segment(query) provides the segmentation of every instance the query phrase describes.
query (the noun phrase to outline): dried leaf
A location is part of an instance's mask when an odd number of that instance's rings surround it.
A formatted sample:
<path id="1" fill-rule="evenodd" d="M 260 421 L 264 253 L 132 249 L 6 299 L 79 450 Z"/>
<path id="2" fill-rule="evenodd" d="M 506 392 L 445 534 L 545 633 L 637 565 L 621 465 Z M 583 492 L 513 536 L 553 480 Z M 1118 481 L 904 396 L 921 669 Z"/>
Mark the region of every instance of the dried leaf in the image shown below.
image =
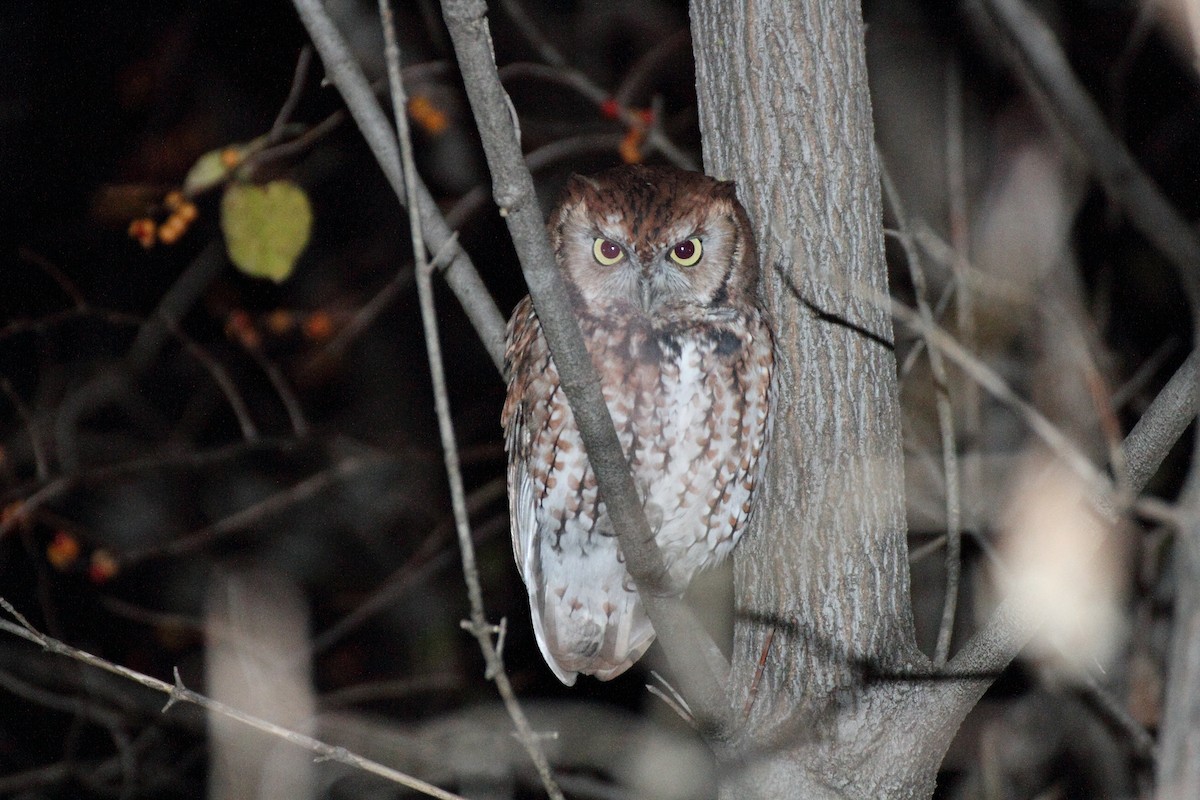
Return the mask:
<path id="1" fill-rule="evenodd" d="M 212 188 L 227 179 L 230 174 L 222 156 L 225 148 L 208 151 L 198 159 L 189 171 L 184 181 L 183 190 L 189 197 Z"/>

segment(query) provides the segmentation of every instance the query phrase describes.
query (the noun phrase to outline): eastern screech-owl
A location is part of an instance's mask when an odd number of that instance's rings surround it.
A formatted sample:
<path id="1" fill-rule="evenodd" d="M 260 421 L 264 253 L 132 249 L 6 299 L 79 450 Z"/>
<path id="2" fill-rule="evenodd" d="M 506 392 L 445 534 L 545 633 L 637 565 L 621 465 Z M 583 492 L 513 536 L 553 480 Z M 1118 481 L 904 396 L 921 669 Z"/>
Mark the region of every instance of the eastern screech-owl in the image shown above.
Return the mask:
<path id="1" fill-rule="evenodd" d="M 626 165 L 589 177 L 573 176 L 548 223 L 553 247 L 610 411 L 675 591 L 682 593 L 697 570 L 720 561 L 732 550 L 744 528 L 768 435 L 769 387 L 773 365 L 772 337 L 756 301 L 758 262 L 749 221 L 731 183 L 672 168 Z M 527 587 L 537 641 L 552 671 L 569 686 L 580 672 L 606 680 L 621 674 L 642 655 L 656 636 L 624 564 L 573 417 L 531 301 L 527 296 L 517 307 L 508 325 L 506 361 L 508 392 L 502 418 L 509 460 L 508 483 L 514 553 Z"/>

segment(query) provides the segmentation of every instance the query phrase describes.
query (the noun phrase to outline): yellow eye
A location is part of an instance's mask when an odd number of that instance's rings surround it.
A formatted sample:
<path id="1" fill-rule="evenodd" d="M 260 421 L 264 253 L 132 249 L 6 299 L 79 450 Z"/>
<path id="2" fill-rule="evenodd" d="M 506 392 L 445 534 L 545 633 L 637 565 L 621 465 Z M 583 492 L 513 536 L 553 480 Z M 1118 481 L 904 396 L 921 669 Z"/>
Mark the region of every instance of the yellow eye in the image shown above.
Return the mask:
<path id="1" fill-rule="evenodd" d="M 700 259 L 702 255 L 702 241 L 698 238 L 694 237 L 676 244 L 670 249 L 669 257 L 677 264 L 684 267 L 690 267 L 696 264 Z"/>
<path id="2" fill-rule="evenodd" d="M 593 246 L 593 254 L 597 262 L 605 266 L 610 266 L 616 264 L 624 258 L 625 253 L 621 246 L 613 241 L 602 238 L 595 238 Z"/>

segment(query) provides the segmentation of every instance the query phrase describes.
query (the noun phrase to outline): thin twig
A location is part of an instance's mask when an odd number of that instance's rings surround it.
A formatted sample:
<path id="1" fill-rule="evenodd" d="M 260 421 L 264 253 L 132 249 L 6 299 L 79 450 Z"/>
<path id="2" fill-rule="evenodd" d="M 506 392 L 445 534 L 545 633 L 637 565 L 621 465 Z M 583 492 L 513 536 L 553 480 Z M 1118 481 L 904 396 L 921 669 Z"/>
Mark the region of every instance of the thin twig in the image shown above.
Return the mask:
<path id="1" fill-rule="evenodd" d="M 1121 384 L 1114 388 L 1111 399 L 1112 406 L 1117 410 L 1122 409 L 1133 400 L 1135 396 L 1142 392 L 1174 352 L 1180 345 L 1179 339 L 1171 337 L 1164 341 L 1147 357 L 1140 362 L 1131 374 L 1126 377 Z"/>
<path id="2" fill-rule="evenodd" d="M 189 264 L 159 302 L 154 314 L 144 320 L 125 356 L 124 365 L 129 373 L 136 374 L 148 367 L 161 350 L 168 338 L 171 323 L 180 321 L 227 263 L 223 253 L 223 245 L 214 239 Z M 80 460 L 75 441 L 79 422 L 95 409 L 114 400 L 127 388 L 125 375 L 115 370 L 105 370 L 81 385 L 62 400 L 54 427 L 54 436 L 60 469 L 68 473 L 80 468 Z M 245 419 L 239 415 L 239 423 Z"/>
<path id="3" fill-rule="evenodd" d="M 620 105 L 629 105 L 637 94 L 643 90 L 643 84 L 648 84 L 650 78 L 661 64 L 676 51 L 691 47 L 691 31 L 686 26 L 662 38 L 652 47 L 637 58 L 625 73 L 613 96 Z"/>
<path id="4" fill-rule="evenodd" d="M 413 279 L 414 273 L 410 265 L 406 264 L 397 270 L 393 278 L 366 303 L 361 306 L 346 325 L 319 350 L 312 357 L 305 368 L 311 368 L 315 365 L 327 362 L 341 355 L 345 350 L 365 329 L 369 327 L 400 292 L 409 286 Z"/>
<path id="5" fill-rule="evenodd" d="M 260 436 L 250 413 L 249 408 L 229 373 L 222 364 L 182 330 L 176 321 L 170 318 L 163 318 L 163 323 L 167 329 L 204 368 L 224 395 L 240 427 L 243 438 L 247 441 L 254 441 Z"/>
<path id="6" fill-rule="evenodd" d="M 171 466 L 183 466 L 200 467 L 251 453 L 273 451 L 284 452 L 297 445 L 293 439 L 261 439 L 251 442 L 242 441 L 205 451 L 177 452 L 132 459 L 87 470 L 74 472 L 54 479 L 23 497 L 20 510 L 4 523 L 0 523 L 0 537 L 9 532 L 13 525 L 52 501 L 79 487 L 93 485 L 141 471 L 156 471 Z M 1 496 L 5 505 L 15 497 L 20 497 L 19 492 Z"/>
<path id="7" fill-rule="evenodd" d="M 253 153 L 246 158 L 242 167 L 255 173 L 263 166 L 272 162 L 296 156 L 309 150 L 319 141 L 338 127 L 347 119 L 348 115 L 344 109 L 339 109 L 294 137 L 266 147 Z"/>
<path id="8" fill-rule="evenodd" d="M 502 660 L 503 620 L 500 641 L 492 642 L 492 626 L 487 623 L 470 526 L 470 522 L 452 419 L 433 294 L 432 271 L 426 257 L 426 250 L 420 220 L 410 210 L 409 217 L 420 307 L 435 399 L 435 406 L 467 591 L 471 608 L 470 630 L 478 642 L 487 666 L 487 676 L 494 681 L 518 734 L 518 738 L 535 765 L 544 788 L 553 800 L 565 800 L 553 778 L 548 761 L 508 679 Z M 385 42 L 385 52 L 409 209 L 417 209 L 416 169 L 406 114 L 407 103 L 400 73 L 400 57 L 389 0 L 378 0 Z"/>
<path id="9" fill-rule="evenodd" d="M 1155 399 L 1123 443 L 1129 477 L 1128 492 L 1140 493 L 1189 424 L 1195 419 L 1198 409 L 1196 387 L 1200 381 L 1200 354 L 1193 352 Z M 1014 600 L 1006 600 L 1000 604 L 987 623 L 955 656 L 948 666 L 949 673 L 984 674 L 995 672 L 1007 665 L 1036 629 L 1036 620 L 1029 619 Z M 917 316 L 906 309 L 902 309 L 915 324 L 920 324 Z M 988 380 L 1004 382 L 996 376 Z M 947 355 L 957 361 L 948 350 Z"/>
<path id="10" fill-rule="evenodd" d="M 18 249 L 18 256 L 22 261 L 32 264 L 40 269 L 57 284 L 62 291 L 69 297 L 76 309 L 84 309 L 88 305 L 82 293 L 73 281 L 67 276 L 65 272 L 51 261 L 28 247 L 23 246 Z"/>
<path id="11" fill-rule="evenodd" d="M 961 572 L 961 500 L 959 466 L 953 414 L 949 394 L 949 380 L 941 350 L 930 343 L 926 334 L 921 332 L 927 343 L 928 356 L 934 384 L 936 410 L 942 448 L 946 523 L 946 548 L 945 559 L 946 583 L 942 615 L 935 647 L 934 666 L 940 668 L 947 663 L 954 630 Z M 904 206 L 885 164 L 880 157 L 880 172 L 885 193 L 896 219 L 912 282 L 919 315 L 927 330 L 933 330 L 935 319 L 928 301 L 928 287 L 918 250 L 914 243 Z"/>
<path id="12" fill-rule="evenodd" d="M 26 429 L 35 465 L 35 474 L 38 481 L 43 482 L 49 479 L 49 462 L 33 417 L 24 401 L 12 386 L 7 376 L 0 375 L 0 389 L 9 399 Z"/>
<path id="13" fill-rule="evenodd" d="M 305 44 L 301 49 L 298 56 L 289 93 L 278 113 L 267 136 L 267 144 L 276 144 L 282 139 L 285 128 L 302 97 L 308 71 L 310 67 L 313 54 L 313 50 L 311 44 Z"/>
<path id="14" fill-rule="evenodd" d="M 146 319 L 126 354 L 125 360 L 130 372 L 137 373 L 145 369 L 157 355 L 167 340 L 171 323 L 179 323 L 227 264 L 223 245 L 219 239 L 213 239 L 186 268 L 163 297 L 152 315 Z"/>
<path id="15" fill-rule="evenodd" d="M 749 717 L 758 693 L 770 650 L 776 633 L 776 626 L 771 626 L 767 631 L 758 662 L 745 703 L 742 710 L 742 719 L 744 723 Z"/>
<path id="16" fill-rule="evenodd" d="M 209 546 L 235 533 L 245 530 L 267 518 L 291 508 L 368 466 L 373 460 L 351 456 L 289 487 L 197 531 L 161 544 L 132 550 L 119 554 L 118 560 L 122 568 L 154 559 L 181 556 Z"/>
<path id="17" fill-rule="evenodd" d="M 257 347 L 246 347 L 247 352 L 263 371 L 272 385 L 286 412 L 293 432 L 297 439 L 304 439 L 308 437 L 310 429 L 300 401 L 287 379 L 282 370 Z"/>
<path id="18" fill-rule="evenodd" d="M 883 301 L 889 304 L 893 316 L 925 338 L 930 345 L 938 349 L 990 394 L 1017 412 L 1035 435 L 1042 440 L 1059 459 L 1083 480 L 1091 493 L 1098 498 L 1111 497 L 1112 483 L 1065 434 L 1039 411 L 1021 397 L 990 367 L 968 351 L 944 330 L 923 320 L 921 315 L 899 302 L 889 299 Z"/>
<path id="19" fill-rule="evenodd" d="M 946 97 L 946 179 L 949 208 L 950 246 L 953 252 L 951 263 L 955 309 L 956 334 L 969 352 L 979 352 L 976 327 L 973 286 L 970 279 L 969 214 L 966 180 L 962 80 L 958 61 L 952 57 L 947 68 Z M 982 399 L 979 387 L 974 381 L 965 381 L 961 393 L 961 427 L 964 450 L 961 462 L 961 478 L 963 498 L 963 525 L 975 531 L 980 527 L 980 515 L 977 510 L 982 494 Z"/>
<path id="20" fill-rule="evenodd" d="M 75 648 L 55 638 L 43 634 L 35 628 L 4 598 L 0 596 L 0 606 L 17 620 L 17 624 L 0 619 L 0 629 L 38 645 L 47 651 L 113 674 L 165 695 L 169 698 L 163 709 L 164 713 L 177 703 L 191 703 L 212 714 L 224 716 L 313 752 L 321 760 L 330 760 L 356 767 L 427 795 L 445 800 L 465 800 L 458 795 L 446 791 L 419 779 L 353 753 L 342 747 L 336 747 L 270 722 L 186 688 L 183 684 L 176 668 L 174 684 L 168 683 Z"/>
<path id="21" fill-rule="evenodd" d="M 314 637 L 309 648 L 313 654 L 323 652 L 368 619 L 393 603 L 412 587 L 421 583 L 450 563 L 450 551 L 440 551 L 455 523 L 452 518 L 449 523 L 437 525 L 407 561 L 385 578 L 375 590 L 334 624 Z M 506 481 L 500 477 L 471 492 L 467 499 L 468 513 L 473 516 L 483 507 L 505 495 Z M 490 532 L 486 524 L 475 527 L 475 540 L 480 541 Z"/>
<path id="22" fill-rule="evenodd" d="M 696 712 L 700 725 L 720 734 L 732 725 L 732 708 L 724 684 L 728 669 L 722 654 L 688 608 L 663 584 L 666 570 L 629 469 L 551 248 L 529 172 L 525 167 L 507 97 L 497 75 L 484 3 L 479 0 L 443 0 L 442 6 L 493 179 L 493 191 L 517 251 L 542 330 L 546 338 L 608 512 L 625 565 L 636 586 L 648 616 L 679 680 L 682 692 Z"/>
<path id="23" fill-rule="evenodd" d="M 589 153 L 616 153 L 625 135 L 617 133 L 602 133 L 600 134 L 583 134 L 554 141 L 529 152 L 525 157 L 525 163 L 530 172 L 534 174 L 559 161 Z M 461 226 L 471 214 L 476 212 L 490 201 L 490 188 L 485 186 L 476 186 L 457 200 L 446 213 L 446 221 L 456 228 Z"/>
<path id="24" fill-rule="evenodd" d="M 357 704 L 399 699 L 406 700 L 415 695 L 429 693 L 446 693 L 462 689 L 461 681 L 457 675 L 443 672 L 434 674 L 420 675 L 406 678 L 359 683 L 325 693 L 318 698 L 322 712 Z"/>

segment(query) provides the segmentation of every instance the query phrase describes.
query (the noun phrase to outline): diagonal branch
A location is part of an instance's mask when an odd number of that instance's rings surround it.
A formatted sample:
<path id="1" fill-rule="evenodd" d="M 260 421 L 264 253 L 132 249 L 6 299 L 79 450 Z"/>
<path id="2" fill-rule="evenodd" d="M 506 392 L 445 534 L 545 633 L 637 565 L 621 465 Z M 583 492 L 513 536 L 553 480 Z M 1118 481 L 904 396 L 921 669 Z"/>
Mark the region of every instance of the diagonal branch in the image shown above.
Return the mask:
<path id="1" fill-rule="evenodd" d="M 509 227 L 540 322 L 552 352 L 563 388 L 574 414 L 630 574 L 636 584 L 649 617 L 679 679 L 683 691 L 702 723 L 717 733 L 727 728 L 731 706 L 722 683 L 727 670 L 714 644 L 681 601 L 669 595 L 660 579 L 666 572 L 622 450 L 554 258 L 530 175 L 524 163 L 510 106 L 497 73 L 483 0 L 443 0 L 443 13 L 454 44 L 461 71 L 492 174 L 494 196 Z"/>
<path id="2" fill-rule="evenodd" d="M 465 800 L 460 796 L 441 789 L 427 782 L 356 754 L 342 747 L 336 747 L 263 719 L 184 687 L 176 668 L 174 684 L 168 683 L 78 649 L 38 631 L 4 598 L 0 596 L 0 606 L 18 622 L 0 619 L 0 630 L 39 645 L 48 652 L 66 657 L 94 668 L 106 671 L 168 696 L 168 702 L 163 709 L 164 713 L 177 703 L 193 704 L 212 714 L 224 716 L 310 751 L 320 760 L 334 761 L 358 768 L 414 790 L 428 796 L 448 800 Z"/>

